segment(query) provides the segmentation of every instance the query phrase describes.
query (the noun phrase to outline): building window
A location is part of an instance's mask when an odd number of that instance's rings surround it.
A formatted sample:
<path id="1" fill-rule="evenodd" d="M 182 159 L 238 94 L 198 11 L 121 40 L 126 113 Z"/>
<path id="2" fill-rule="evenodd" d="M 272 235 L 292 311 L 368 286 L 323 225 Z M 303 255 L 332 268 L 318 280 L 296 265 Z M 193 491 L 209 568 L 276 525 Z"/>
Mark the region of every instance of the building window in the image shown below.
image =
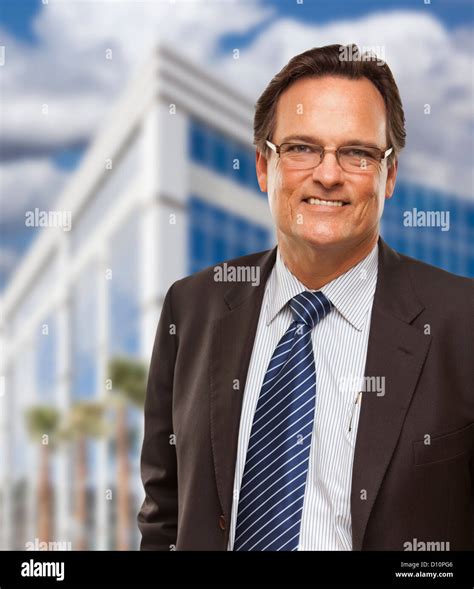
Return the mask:
<path id="1" fill-rule="evenodd" d="M 410 184 L 399 182 L 392 198 L 386 202 L 382 222 L 382 235 L 389 245 L 402 253 L 456 274 L 474 277 L 474 253 L 468 245 L 473 242 L 474 218 L 474 206 L 471 202 L 434 190 Z M 449 225 L 443 225 L 448 230 L 442 230 L 442 226 L 421 226 L 416 221 L 411 227 L 405 224 L 407 212 L 414 219 L 418 212 L 425 213 L 429 212 L 440 213 L 439 219 L 447 221 L 446 213 L 449 213 Z"/>
<path id="2" fill-rule="evenodd" d="M 71 342 L 72 352 L 72 394 L 74 400 L 91 399 L 95 397 L 97 391 L 98 323 L 98 311 L 97 306 L 98 294 L 97 271 L 92 263 L 82 271 L 73 287 L 72 308 Z"/>
<path id="3" fill-rule="evenodd" d="M 269 230 L 265 227 L 233 214 L 226 210 L 213 206 L 196 196 L 191 196 L 188 203 L 189 233 L 189 250 L 188 255 L 189 273 L 193 273 L 217 263 L 240 256 L 268 249 L 271 245 L 271 235 Z"/>
<path id="4" fill-rule="evenodd" d="M 89 239 L 98 226 L 116 204 L 118 199 L 137 176 L 140 169 L 141 145 L 141 137 L 140 133 L 135 132 L 124 145 L 120 153 L 112 159 L 112 169 L 104 169 L 102 176 L 92 191 L 93 193 L 86 205 L 73 220 L 71 235 L 71 247 L 72 253 L 76 253 Z"/>
<path id="5" fill-rule="evenodd" d="M 255 150 L 213 128 L 205 123 L 191 118 L 189 129 L 188 151 L 191 160 L 209 169 L 218 174 L 238 183 L 246 188 L 257 192 L 259 196 L 266 196 L 259 191 L 255 168 Z"/>
<path id="6" fill-rule="evenodd" d="M 139 270 L 140 264 L 139 245 L 140 241 L 139 228 L 139 217 L 136 213 L 126 219 L 111 237 L 109 244 L 109 265 L 111 272 L 111 277 L 108 281 L 109 291 L 109 353 L 110 357 L 121 355 L 139 355 Z"/>
<path id="7" fill-rule="evenodd" d="M 51 403 L 55 403 L 57 343 L 54 316 L 50 315 L 36 327 L 37 332 L 36 337 L 37 346 L 36 347 L 36 381 L 38 389 L 38 402 Z"/>

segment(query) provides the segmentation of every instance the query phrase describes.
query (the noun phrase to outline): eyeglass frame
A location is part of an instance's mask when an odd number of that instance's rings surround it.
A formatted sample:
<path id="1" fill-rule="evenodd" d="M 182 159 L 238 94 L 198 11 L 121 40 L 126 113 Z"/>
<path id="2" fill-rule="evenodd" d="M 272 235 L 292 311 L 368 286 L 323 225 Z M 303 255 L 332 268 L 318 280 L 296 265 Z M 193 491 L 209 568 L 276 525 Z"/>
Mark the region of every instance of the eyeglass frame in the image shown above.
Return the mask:
<path id="1" fill-rule="evenodd" d="M 377 148 L 361 145 L 345 145 L 335 148 L 328 149 L 321 145 L 302 142 L 301 143 L 293 142 L 285 142 L 278 145 L 273 143 L 267 139 L 266 141 L 266 145 L 271 148 L 273 152 L 277 154 L 280 159 L 280 150 L 281 146 L 286 144 L 291 145 L 312 145 L 323 148 L 322 149 L 319 162 L 313 169 L 317 168 L 322 162 L 326 153 L 335 153 L 338 164 L 342 170 L 346 171 L 340 164 L 338 151 L 343 147 L 354 147 L 376 149 L 380 152 L 381 156 L 378 163 L 380 164 L 388 158 L 393 151 L 393 146 L 392 146 L 385 150 Z M 310 170 L 311 168 L 305 168 Z"/>

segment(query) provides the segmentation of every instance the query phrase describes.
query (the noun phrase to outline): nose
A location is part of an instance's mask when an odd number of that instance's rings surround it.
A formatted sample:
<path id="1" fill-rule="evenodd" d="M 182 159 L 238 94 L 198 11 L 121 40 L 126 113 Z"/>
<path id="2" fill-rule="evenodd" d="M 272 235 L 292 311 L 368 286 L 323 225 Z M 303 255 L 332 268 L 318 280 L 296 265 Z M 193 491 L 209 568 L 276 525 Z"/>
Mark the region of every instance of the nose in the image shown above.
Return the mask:
<path id="1" fill-rule="evenodd" d="M 337 160 L 336 153 L 332 152 L 325 152 L 321 163 L 313 169 L 313 181 L 318 182 L 326 188 L 331 188 L 342 183 L 344 178 L 344 174 Z"/>

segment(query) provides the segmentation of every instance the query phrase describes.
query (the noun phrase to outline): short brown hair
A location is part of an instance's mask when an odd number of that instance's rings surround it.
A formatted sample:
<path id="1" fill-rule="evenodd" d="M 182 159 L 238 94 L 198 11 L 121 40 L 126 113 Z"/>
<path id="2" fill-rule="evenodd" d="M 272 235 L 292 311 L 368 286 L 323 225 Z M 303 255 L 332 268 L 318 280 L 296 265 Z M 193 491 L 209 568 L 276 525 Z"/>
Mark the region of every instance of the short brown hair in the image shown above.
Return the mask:
<path id="1" fill-rule="evenodd" d="M 271 138 L 276 126 L 276 110 L 279 97 L 286 89 L 298 79 L 310 77 L 322 77 L 328 75 L 339 76 L 351 79 L 367 78 L 376 86 L 383 98 L 387 113 L 387 144 L 393 147 L 393 151 L 388 160 L 389 164 L 398 159 L 398 155 L 405 145 L 405 119 L 400 95 L 392 73 L 388 65 L 371 52 L 360 54 L 358 46 L 354 44 L 346 45 L 333 44 L 326 46 L 313 48 L 293 57 L 272 79 L 256 103 L 254 119 L 254 143 L 258 149 L 265 157 L 269 157 L 269 149 L 265 141 Z M 350 59 L 343 58 L 344 55 L 350 55 Z"/>

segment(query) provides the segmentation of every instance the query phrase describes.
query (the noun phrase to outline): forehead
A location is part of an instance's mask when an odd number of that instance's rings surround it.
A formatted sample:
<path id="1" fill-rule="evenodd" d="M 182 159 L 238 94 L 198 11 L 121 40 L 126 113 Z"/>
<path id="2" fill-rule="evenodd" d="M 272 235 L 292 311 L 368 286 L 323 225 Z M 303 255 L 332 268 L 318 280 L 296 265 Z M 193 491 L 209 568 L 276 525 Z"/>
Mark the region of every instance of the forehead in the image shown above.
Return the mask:
<path id="1" fill-rule="evenodd" d="M 273 135 L 275 141 L 280 142 L 287 136 L 298 133 L 313 136 L 326 142 L 338 142 L 350 139 L 358 139 L 383 143 L 386 135 L 386 111 L 383 98 L 373 83 L 365 77 L 355 80 L 332 76 L 325 76 L 317 78 L 303 78 L 295 82 L 283 92 L 277 103 L 275 131 Z"/>

